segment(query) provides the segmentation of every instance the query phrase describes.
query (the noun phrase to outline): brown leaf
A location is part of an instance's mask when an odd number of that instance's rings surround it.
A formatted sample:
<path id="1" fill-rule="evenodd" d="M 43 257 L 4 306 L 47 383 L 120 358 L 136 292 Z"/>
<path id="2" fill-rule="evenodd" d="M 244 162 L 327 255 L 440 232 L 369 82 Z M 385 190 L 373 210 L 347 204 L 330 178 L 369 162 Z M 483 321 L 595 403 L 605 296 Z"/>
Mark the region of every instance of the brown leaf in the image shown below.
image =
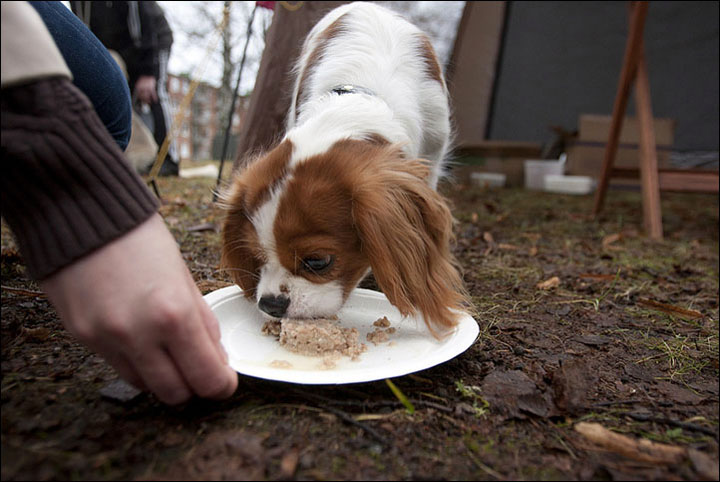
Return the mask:
<path id="1" fill-rule="evenodd" d="M 670 314 L 677 315 L 688 318 L 703 318 L 703 314 L 698 311 L 681 308 L 676 306 L 663 303 L 648 299 L 643 299 L 638 299 L 638 303 L 651 307 L 663 312 Z"/>
<path id="2" fill-rule="evenodd" d="M 500 243 L 496 246 L 500 249 L 503 250 L 510 250 L 514 251 L 520 249 L 519 247 L 511 244 L 505 243 Z"/>
<path id="3" fill-rule="evenodd" d="M 555 276 L 552 277 L 544 281 L 537 283 L 536 288 L 544 290 L 547 290 L 558 287 L 560 285 L 560 281 L 559 277 Z"/>
<path id="4" fill-rule="evenodd" d="M 49 328 L 45 327 L 39 327 L 35 328 L 22 328 L 27 340 L 34 341 L 44 341 L 50 336 L 51 332 Z"/>
<path id="5" fill-rule="evenodd" d="M 538 250 L 537 246 L 532 246 L 529 251 L 529 256 L 533 257 L 537 255 L 538 254 Z"/>
<path id="6" fill-rule="evenodd" d="M 549 393 L 541 391 L 534 381 L 520 370 L 509 370 L 495 369 L 485 377 L 482 383 L 481 390 L 484 399 L 489 403 L 492 410 L 505 418 L 517 418 L 524 419 L 529 414 L 541 417 L 546 417 L 555 415 L 557 411 Z"/>
<path id="7" fill-rule="evenodd" d="M 581 359 L 569 359 L 561 364 L 559 368 L 552 374 L 552 385 L 554 396 L 554 400 L 558 408 L 572 415 L 576 415 L 585 411 L 588 404 L 588 399 L 592 394 L 592 389 L 597 382 L 598 377 L 596 371 L 590 365 Z"/>
<path id="8" fill-rule="evenodd" d="M 588 278 L 598 280 L 606 281 L 610 281 L 614 280 L 616 275 L 608 274 L 597 274 L 587 273 L 583 273 L 578 276 L 581 278 Z"/>
<path id="9" fill-rule="evenodd" d="M 485 242 L 491 245 L 494 245 L 495 243 L 494 239 L 491 233 L 487 231 L 486 230 L 483 234 L 483 238 Z"/>
<path id="10" fill-rule="evenodd" d="M 602 240 L 602 245 L 604 249 L 617 249 L 619 248 L 613 246 L 611 247 L 612 244 L 622 239 L 622 234 L 620 233 L 613 233 L 615 234 L 606 235 Z"/>

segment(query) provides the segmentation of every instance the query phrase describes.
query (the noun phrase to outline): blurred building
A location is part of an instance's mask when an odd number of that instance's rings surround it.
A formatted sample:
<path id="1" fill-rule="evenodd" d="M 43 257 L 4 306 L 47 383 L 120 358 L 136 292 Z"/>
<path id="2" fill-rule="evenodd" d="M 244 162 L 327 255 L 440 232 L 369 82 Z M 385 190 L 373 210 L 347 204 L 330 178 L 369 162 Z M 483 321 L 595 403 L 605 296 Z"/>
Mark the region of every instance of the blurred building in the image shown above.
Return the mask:
<path id="1" fill-rule="evenodd" d="M 224 111 L 229 109 L 229 105 L 219 105 L 219 88 L 202 81 L 197 87 L 189 107 L 184 112 L 182 118 L 178 119 L 182 126 L 175 139 L 176 150 L 181 160 L 204 160 L 220 158 L 226 126 L 219 123 Z M 174 123 L 177 112 L 185 96 L 189 92 L 191 81 L 188 76 L 181 76 L 168 74 L 168 93 L 170 98 L 172 122 Z M 230 142 L 226 158 L 233 158 L 235 153 L 235 147 L 245 114 L 249 96 L 241 96 L 237 99 L 231 134 Z"/>

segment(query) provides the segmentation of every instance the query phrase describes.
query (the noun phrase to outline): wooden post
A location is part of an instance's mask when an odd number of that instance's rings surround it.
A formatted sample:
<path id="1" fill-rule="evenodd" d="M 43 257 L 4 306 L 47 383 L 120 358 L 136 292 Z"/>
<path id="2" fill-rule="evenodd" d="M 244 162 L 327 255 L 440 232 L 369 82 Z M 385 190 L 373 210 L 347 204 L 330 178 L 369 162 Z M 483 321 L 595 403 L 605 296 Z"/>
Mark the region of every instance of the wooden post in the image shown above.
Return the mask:
<path id="1" fill-rule="evenodd" d="M 602 208 L 618 145 L 619 137 L 631 87 L 636 76 L 644 26 L 648 6 L 647 2 L 633 2 L 629 31 L 619 83 L 614 105 L 608 142 L 605 149 L 601 173 L 594 201 L 593 215 L 597 216 Z"/>
<path id="2" fill-rule="evenodd" d="M 648 75 L 643 49 L 641 43 L 636 82 L 635 96 L 636 108 L 640 130 L 640 167 L 644 226 L 646 233 L 651 239 L 662 240 L 663 236 L 657 156 L 655 136 Z"/>

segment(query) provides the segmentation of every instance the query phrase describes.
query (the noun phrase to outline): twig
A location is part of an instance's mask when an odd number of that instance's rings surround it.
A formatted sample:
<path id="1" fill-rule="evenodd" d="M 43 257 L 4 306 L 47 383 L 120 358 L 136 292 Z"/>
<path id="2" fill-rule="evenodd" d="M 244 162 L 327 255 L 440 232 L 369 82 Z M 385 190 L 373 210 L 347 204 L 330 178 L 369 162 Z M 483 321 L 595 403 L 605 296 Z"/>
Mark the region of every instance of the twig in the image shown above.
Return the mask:
<path id="1" fill-rule="evenodd" d="M 390 445 L 386 438 L 382 436 L 379 432 L 361 422 L 356 420 L 349 414 L 341 410 L 325 405 L 318 406 L 318 408 L 334 414 L 344 421 L 360 428 L 369 434 L 384 446 L 389 447 Z M 312 399 L 316 401 L 321 400 L 325 402 L 332 402 L 332 400 L 316 394 L 312 394 L 293 389 L 292 392 L 301 397 L 307 399 Z"/>
<path id="2" fill-rule="evenodd" d="M 46 296 L 45 292 L 31 290 L 20 288 L 15 288 L 2 285 L 0 287 L 3 291 L 7 291 L 12 293 L 21 295 L 26 296 L 40 297 L 45 298 Z"/>
<path id="3" fill-rule="evenodd" d="M 641 413 L 627 413 L 626 415 L 635 420 L 640 421 L 649 421 L 671 425 L 685 429 L 703 433 L 717 438 L 718 436 L 716 432 L 710 428 L 692 423 L 680 421 L 662 417 L 658 417 Z"/>
<path id="4" fill-rule="evenodd" d="M 639 399 L 629 399 L 627 400 L 622 400 L 602 402 L 596 403 L 591 406 L 596 407 L 602 407 L 616 405 L 629 404 L 640 403 L 643 401 Z"/>
<path id="5" fill-rule="evenodd" d="M 399 400 L 339 400 L 326 397 L 312 393 L 301 393 L 303 397 L 316 399 L 328 404 L 339 406 L 361 407 L 365 408 L 390 407 L 399 405 Z M 453 408 L 437 403 L 420 399 L 411 398 L 410 400 L 414 405 L 418 405 L 436 409 L 448 413 L 453 413 Z"/>
<path id="6" fill-rule="evenodd" d="M 645 439 L 638 440 L 611 431 L 597 423 L 580 422 L 575 425 L 575 430 L 592 442 L 607 450 L 641 462 L 668 465 L 679 463 L 687 456 L 687 450 L 683 447 L 674 446 L 658 443 Z"/>
<path id="7" fill-rule="evenodd" d="M 360 428 L 369 434 L 385 447 L 389 447 L 392 445 L 380 433 L 363 423 L 356 420 L 351 416 L 345 412 L 328 406 L 323 406 L 322 409 L 334 414 L 344 421 Z"/>

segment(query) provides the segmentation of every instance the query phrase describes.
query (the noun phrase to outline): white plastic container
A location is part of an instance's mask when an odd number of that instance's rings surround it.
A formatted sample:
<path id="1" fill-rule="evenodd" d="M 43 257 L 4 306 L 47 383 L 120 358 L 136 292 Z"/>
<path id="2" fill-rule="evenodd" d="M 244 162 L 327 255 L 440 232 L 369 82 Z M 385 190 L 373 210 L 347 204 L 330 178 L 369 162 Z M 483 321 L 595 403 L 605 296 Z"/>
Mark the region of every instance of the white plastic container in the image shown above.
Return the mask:
<path id="1" fill-rule="evenodd" d="M 528 189 L 539 190 L 543 190 L 545 185 L 545 177 L 549 175 L 563 175 L 565 165 L 566 155 L 562 154 L 559 160 L 526 160 L 524 163 L 525 187 Z"/>
<path id="2" fill-rule="evenodd" d="M 506 182 L 506 174 L 500 173 L 478 172 L 474 172 L 470 174 L 473 185 L 480 187 L 504 187 Z"/>
<path id="3" fill-rule="evenodd" d="M 550 192 L 581 195 L 588 194 L 594 191 L 596 184 L 596 179 L 586 176 L 547 175 L 545 178 L 545 190 Z"/>

